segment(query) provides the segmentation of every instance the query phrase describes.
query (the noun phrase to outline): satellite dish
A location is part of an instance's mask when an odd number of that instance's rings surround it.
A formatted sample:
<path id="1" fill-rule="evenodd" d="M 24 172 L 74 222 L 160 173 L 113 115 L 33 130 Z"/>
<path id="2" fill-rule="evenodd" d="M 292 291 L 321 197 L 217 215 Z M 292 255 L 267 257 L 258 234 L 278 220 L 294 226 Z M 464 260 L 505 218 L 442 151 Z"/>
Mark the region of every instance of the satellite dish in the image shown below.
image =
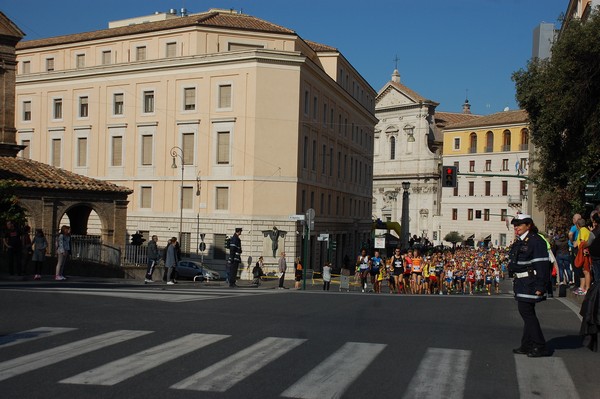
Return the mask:
<path id="1" fill-rule="evenodd" d="M 509 111 L 509 107 L 508 106 L 504 108 L 504 112 Z"/>

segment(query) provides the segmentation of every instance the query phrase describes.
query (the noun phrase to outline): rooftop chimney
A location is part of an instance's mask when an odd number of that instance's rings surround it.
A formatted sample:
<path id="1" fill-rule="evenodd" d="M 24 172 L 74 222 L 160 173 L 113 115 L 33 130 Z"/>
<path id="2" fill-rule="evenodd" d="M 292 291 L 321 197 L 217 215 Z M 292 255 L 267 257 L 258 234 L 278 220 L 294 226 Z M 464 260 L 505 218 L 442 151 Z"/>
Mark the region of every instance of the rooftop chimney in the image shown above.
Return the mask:
<path id="1" fill-rule="evenodd" d="M 392 81 L 396 83 L 400 83 L 400 75 L 397 69 L 395 69 L 392 75 Z"/>

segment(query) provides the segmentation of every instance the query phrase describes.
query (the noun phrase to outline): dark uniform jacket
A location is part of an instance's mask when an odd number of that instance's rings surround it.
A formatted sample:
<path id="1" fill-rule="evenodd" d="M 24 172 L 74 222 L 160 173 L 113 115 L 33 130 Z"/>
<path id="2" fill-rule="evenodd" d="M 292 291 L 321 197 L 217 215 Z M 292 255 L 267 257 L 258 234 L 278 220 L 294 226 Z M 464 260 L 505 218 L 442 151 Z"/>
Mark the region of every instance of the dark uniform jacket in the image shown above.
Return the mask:
<path id="1" fill-rule="evenodd" d="M 242 250 L 241 245 L 241 241 L 238 235 L 234 234 L 231 238 L 229 247 L 230 251 L 230 261 L 232 262 L 237 261 L 235 262 L 240 262 L 241 260 L 241 256 Z"/>
<path id="2" fill-rule="evenodd" d="M 509 271 L 514 275 L 514 287 L 515 299 L 518 301 L 531 302 L 538 302 L 546 299 L 546 291 L 550 275 L 548 248 L 546 242 L 537 234 L 530 231 L 523 240 L 519 239 L 511 246 L 510 255 Z M 536 291 L 542 292 L 542 295 L 536 295 Z"/>

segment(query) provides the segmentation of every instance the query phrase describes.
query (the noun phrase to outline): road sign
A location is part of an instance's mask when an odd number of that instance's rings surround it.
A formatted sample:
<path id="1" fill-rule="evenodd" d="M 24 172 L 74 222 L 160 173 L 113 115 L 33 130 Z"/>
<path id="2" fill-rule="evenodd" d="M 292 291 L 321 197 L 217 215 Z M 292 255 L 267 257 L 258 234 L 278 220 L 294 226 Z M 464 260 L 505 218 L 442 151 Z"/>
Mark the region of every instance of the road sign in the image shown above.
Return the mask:
<path id="1" fill-rule="evenodd" d="M 202 253 L 203 252 L 206 250 L 206 243 L 202 242 L 199 245 L 199 249 Z"/>
<path id="2" fill-rule="evenodd" d="M 327 233 L 323 233 L 318 236 L 318 241 L 329 241 L 330 235 Z"/>
<path id="3" fill-rule="evenodd" d="M 303 214 L 297 214 L 293 215 L 289 215 L 289 220 L 302 221 L 306 220 L 305 219 L 305 215 Z"/>

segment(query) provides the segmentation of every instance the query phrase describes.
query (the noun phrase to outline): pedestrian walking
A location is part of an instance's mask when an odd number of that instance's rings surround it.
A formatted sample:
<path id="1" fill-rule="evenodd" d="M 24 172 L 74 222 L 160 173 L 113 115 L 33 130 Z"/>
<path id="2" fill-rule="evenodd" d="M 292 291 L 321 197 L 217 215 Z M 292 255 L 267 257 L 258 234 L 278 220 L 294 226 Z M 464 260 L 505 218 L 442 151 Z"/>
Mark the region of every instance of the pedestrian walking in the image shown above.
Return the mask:
<path id="1" fill-rule="evenodd" d="M 284 284 L 285 275 L 287 267 L 285 256 L 285 252 L 281 252 L 281 255 L 278 261 L 279 281 L 278 289 L 285 289 Z"/>
<path id="2" fill-rule="evenodd" d="M 46 254 L 48 246 L 48 243 L 42 229 L 36 229 L 36 231 L 32 243 L 32 247 L 33 251 L 32 260 L 34 264 L 34 280 L 41 280 L 41 275 Z"/>
<path id="3" fill-rule="evenodd" d="M 518 310 L 524 322 L 523 334 L 521 340 L 521 345 L 512 351 L 516 354 L 524 354 L 530 357 L 541 357 L 550 355 L 546 347 L 546 343 L 535 309 L 535 304 L 546 299 L 546 292 L 550 269 L 548 251 L 546 243 L 538 234 L 538 230 L 529 214 L 520 214 L 512 220 L 517 237 L 510 251 L 510 257 L 509 270 L 514 276 L 513 288 L 518 306 Z"/>
<path id="4" fill-rule="evenodd" d="M 175 276 L 177 264 L 179 260 L 177 241 L 177 237 L 172 237 L 166 249 L 165 264 L 166 269 L 167 267 L 167 284 L 172 285 L 176 283 Z"/>
<path id="5" fill-rule="evenodd" d="M 330 287 L 331 279 L 331 263 L 327 262 L 323 267 L 322 273 L 323 281 L 323 290 L 328 291 L 329 291 Z"/>
<path id="6" fill-rule="evenodd" d="M 20 275 L 26 275 L 28 269 L 29 263 L 33 255 L 31 233 L 31 227 L 28 225 L 24 225 L 21 237 L 22 245 L 22 262 L 20 271 Z"/>
<path id="7" fill-rule="evenodd" d="M 159 251 L 157 245 L 158 239 L 158 235 L 153 235 L 151 239 L 148 243 L 147 250 L 147 269 L 145 277 L 145 283 L 153 283 L 152 277 L 156 266 L 160 259 Z"/>
<path id="8" fill-rule="evenodd" d="M 64 275 L 64 267 L 66 263 L 68 257 L 71 253 L 70 227 L 66 225 L 63 225 L 60 230 L 60 233 L 58 237 L 56 246 L 57 250 L 57 263 L 55 273 L 55 280 L 60 281 L 66 280 L 66 277 Z"/>

